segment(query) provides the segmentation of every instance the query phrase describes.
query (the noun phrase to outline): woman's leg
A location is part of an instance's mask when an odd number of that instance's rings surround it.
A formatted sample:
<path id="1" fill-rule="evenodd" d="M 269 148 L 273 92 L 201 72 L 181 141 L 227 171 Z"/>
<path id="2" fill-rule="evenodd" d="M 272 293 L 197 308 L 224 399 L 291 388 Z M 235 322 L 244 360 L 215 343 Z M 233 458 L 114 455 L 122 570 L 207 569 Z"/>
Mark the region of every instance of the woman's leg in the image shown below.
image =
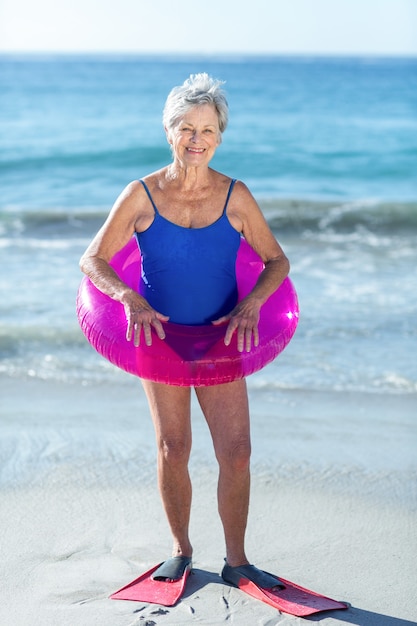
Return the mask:
<path id="1" fill-rule="evenodd" d="M 184 387 L 177 387 L 146 381 L 141 381 L 148 399 L 156 435 L 158 458 L 158 483 L 161 496 L 173 538 L 173 556 L 192 556 L 192 548 L 189 538 L 189 525 L 192 491 L 188 468 L 188 464 L 191 447 L 190 401 L 190 388 Z"/>
<path id="2" fill-rule="evenodd" d="M 233 567 L 248 563 L 244 545 L 249 503 L 250 481 L 250 455 L 251 451 L 249 413 L 246 385 L 244 379 L 227 384 L 210 387 L 202 387 L 196 388 L 196 393 L 210 430 L 219 467 L 218 500 L 219 512 L 224 528 L 226 547 L 226 558 L 229 565 Z"/>

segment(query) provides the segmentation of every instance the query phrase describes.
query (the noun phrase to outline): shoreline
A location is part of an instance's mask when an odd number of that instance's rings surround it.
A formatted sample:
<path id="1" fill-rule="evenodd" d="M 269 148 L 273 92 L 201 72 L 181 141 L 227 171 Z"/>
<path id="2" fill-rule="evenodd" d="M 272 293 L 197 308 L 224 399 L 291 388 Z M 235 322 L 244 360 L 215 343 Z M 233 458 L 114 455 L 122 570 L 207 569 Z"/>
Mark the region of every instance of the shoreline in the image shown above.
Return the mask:
<path id="1" fill-rule="evenodd" d="M 2 396 L 1 445 L 1 526 L 2 560 L 0 570 L 4 584 L 4 600 L 0 608 L 0 621 L 14 625 L 71 626 L 138 626 L 145 623 L 171 626 L 198 623 L 210 624 L 235 623 L 240 626 L 302 624 L 301 618 L 290 617 L 222 583 L 219 577 L 224 555 L 223 535 L 217 513 L 216 492 L 217 470 L 207 431 L 198 413 L 194 417 L 194 448 L 190 468 L 194 488 L 191 533 L 194 544 L 194 570 L 182 600 L 173 608 L 107 599 L 110 594 L 170 554 L 170 536 L 157 492 L 153 431 L 141 386 L 128 379 L 120 385 L 83 387 L 34 380 L 20 381 L 1 377 L 0 386 Z M 350 609 L 308 618 L 328 626 L 357 623 L 363 626 L 410 626 L 417 621 L 414 584 L 417 541 L 415 437 L 414 397 L 284 392 L 269 397 L 250 391 L 254 444 L 251 503 L 247 537 L 248 556 L 256 565 L 313 590 L 350 604 Z"/>

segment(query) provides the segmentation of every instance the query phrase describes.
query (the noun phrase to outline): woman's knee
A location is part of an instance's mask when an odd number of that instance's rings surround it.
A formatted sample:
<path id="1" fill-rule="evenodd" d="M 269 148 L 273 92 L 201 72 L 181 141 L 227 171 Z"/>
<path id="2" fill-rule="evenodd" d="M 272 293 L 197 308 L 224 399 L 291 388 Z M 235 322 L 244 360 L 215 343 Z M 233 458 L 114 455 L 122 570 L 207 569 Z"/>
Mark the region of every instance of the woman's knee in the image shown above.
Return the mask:
<path id="1" fill-rule="evenodd" d="M 188 439 L 180 438 L 174 436 L 172 437 L 168 437 L 160 438 L 158 445 L 158 450 L 160 458 L 167 464 L 175 466 L 188 464 L 191 448 L 191 443 Z"/>
<path id="2" fill-rule="evenodd" d="M 222 446 L 222 448 L 216 452 L 217 459 L 221 468 L 224 469 L 228 469 L 235 472 L 245 472 L 249 469 L 251 454 L 251 444 L 249 439 L 243 437 L 243 439 L 232 441 L 226 446 Z"/>

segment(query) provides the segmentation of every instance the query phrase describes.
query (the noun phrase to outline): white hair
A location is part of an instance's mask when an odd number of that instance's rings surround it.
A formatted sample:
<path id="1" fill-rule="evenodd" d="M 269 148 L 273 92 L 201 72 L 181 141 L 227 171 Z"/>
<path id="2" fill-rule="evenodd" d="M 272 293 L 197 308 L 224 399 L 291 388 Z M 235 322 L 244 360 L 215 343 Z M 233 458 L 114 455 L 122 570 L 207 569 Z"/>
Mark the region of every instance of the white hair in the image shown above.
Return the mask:
<path id="1" fill-rule="evenodd" d="M 174 87 L 169 94 L 166 101 L 163 113 L 163 125 L 168 131 L 174 128 L 179 121 L 190 108 L 206 104 L 213 104 L 217 113 L 220 133 L 223 133 L 227 126 L 228 120 L 228 103 L 224 92 L 221 88 L 224 82 L 211 77 L 206 73 L 199 73 L 197 74 L 191 74 L 189 78 L 184 81 L 183 85 Z"/>

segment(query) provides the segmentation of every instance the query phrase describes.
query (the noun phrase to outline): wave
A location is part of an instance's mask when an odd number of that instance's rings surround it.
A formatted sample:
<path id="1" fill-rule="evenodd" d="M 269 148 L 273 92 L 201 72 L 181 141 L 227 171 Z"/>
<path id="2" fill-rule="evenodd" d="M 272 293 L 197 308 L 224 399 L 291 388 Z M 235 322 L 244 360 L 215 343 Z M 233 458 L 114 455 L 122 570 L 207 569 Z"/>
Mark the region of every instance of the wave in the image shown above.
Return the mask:
<path id="1" fill-rule="evenodd" d="M 366 231 L 381 235 L 409 234 L 414 237 L 417 230 L 417 202 L 381 202 L 377 200 L 360 200 L 349 202 L 338 202 L 295 199 L 265 199 L 260 201 L 260 205 L 269 224 L 276 233 L 302 234 L 328 233 L 345 234 Z M 38 211 L 3 210 L 0 214 L 0 237 L 4 239 L 25 236 L 36 238 L 81 238 L 89 237 L 97 231 L 107 217 L 108 212 L 100 208 L 80 211 L 61 209 Z"/>
<path id="2" fill-rule="evenodd" d="M 136 378 L 128 375 L 97 354 L 87 342 L 76 323 L 74 321 L 66 327 L 62 325 L 53 327 L 40 324 L 17 328 L 11 324 L 2 326 L 0 330 L 0 376 L 23 379 L 28 377 L 46 380 L 86 384 L 93 381 L 104 383 L 115 381 L 128 381 Z M 393 364 L 389 367 L 380 366 L 370 363 L 363 365 L 351 360 L 351 366 L 334 362 L 329 354 L 333 346 L 329 344 L 324 346 L 321 353 L 314 364 L 303 362 L 304 347 L 292 346 L 292 352 L 272 363 L 249 378 L 247 382 L 252 393 L 261 393 L 270 399 L 276 393 L 288 391 L 296 392 L 317 391 L 341 393 L 346 392 L 362 392 L 372 394 L 390 394 L 413 395 L 417 394 L 417 380 L 412 363 L 408 372 L 406 367 Z M 359 343 L 350 340 L 350 344 L 358 349 Z"/>
<path id="3" fill-rule="evenodd" d="M 379 234 L 408 233 L 417 231 L 417 202 L 383 202 L 376 200 L 367 199 L 344 202 L 293 200 L 265 201 L 261 202 L 261 206 L 269 223 L 273 229 L 280 232 L 303 233 L 328 232 L 344 234 L 355 232 L 362 229 Z"/>
<path id="4" fill-rule="evenodd" d="M 50 210 L 32 211 L 6 210 L 0 213 L 0 246 L 3 238 L 3 245 L 7 245 L 7 241 L 10 237 L 12 245 L 17 245 L 15 239 L 25 237 L 25 246 L 28 242 L 28 237 L 39 239 L 47 239 L 49 244 L 53 245 L 53 239 L 59 239 L 88 238 L 100 228 L 109 213 L 100 209 L 80 212 L 73 212 L 62 209 Z"/>
<path id="5" fill-rule="evenodd" d="M 8 155 L 7 159 L 1 163 L 1 168 L 4 175 L 12 174 L 15 178 L 24 175 L 38 175 L 40 171 L 53 171 L 66 170 L 72 167 L 76 167 L 78 176 L 84 172 L 86 177 L 91 177 L 91 168 L 120 168 L 139 167 L 143 165 L 154 166 L 167 159 L 167 149 L 156 146 L 141 146 L 129 147 L 122 149 L 92 150 L 88 151 L 65 153 L 50 153 L 43 155 L 26 156 L 26 154 L 12 156 Z"/>

